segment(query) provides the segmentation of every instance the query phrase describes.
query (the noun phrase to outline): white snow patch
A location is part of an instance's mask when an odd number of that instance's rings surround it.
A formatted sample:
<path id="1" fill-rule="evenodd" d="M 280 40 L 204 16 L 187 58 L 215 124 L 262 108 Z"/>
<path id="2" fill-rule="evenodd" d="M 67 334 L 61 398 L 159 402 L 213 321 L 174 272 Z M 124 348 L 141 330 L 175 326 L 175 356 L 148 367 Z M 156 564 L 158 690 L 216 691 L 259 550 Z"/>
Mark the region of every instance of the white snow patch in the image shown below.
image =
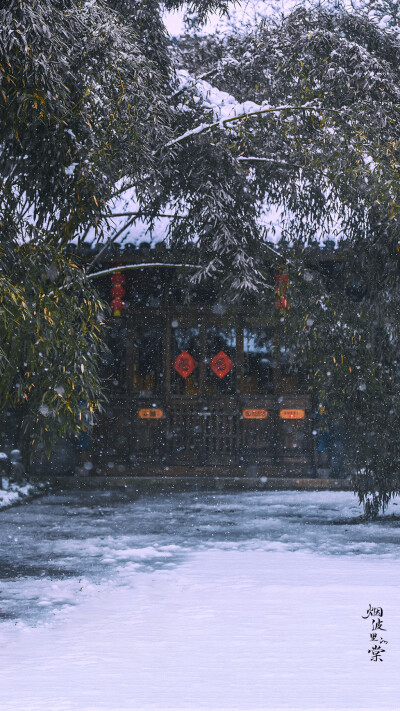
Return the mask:
<path id="1" fill-rule="evenodd" d="M 69 176 L 69 175 L 73 175 L 74 172 L 76 167 L 79 164 L 75 163 L 73 163 L 63 169 L 65 170 L 65 174 Z"/>
<path id="2" fill-rule="evenodd" d="M 40 490 L 37 486 L 29 483 L 23 485 L 19 485 L 15 483 L 10 483 L 7 477 L 3 476 L 0 482 L 2 488 L 0 488 L 0 510 L 11 506 L 30 497 L 35 493 Z"/>

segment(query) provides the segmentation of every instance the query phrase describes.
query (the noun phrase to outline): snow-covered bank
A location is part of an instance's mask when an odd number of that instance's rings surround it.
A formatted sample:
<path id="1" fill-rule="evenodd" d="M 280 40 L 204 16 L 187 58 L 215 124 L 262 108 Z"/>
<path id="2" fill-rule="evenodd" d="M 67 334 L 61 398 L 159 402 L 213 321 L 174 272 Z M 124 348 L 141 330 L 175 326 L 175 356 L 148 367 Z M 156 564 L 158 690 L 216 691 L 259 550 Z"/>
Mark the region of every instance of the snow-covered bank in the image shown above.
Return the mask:
<path id="1" fill-rule="evenodd" d="M 398 706 L 397 672 L 400 658 L 400 609 L 398 603 L 400 537 L 399 500 L 392 501 L 388 515 L 368 524 L 360 519 L 361 509 L 351 492 L 298 492 L 198 493 L 132 498 L 128 492 L 68 492 L 39 499 L 29 506 L 4 512 L 2 559 L 10 574 L 2 586 L 4 617 L 0 655 L 0 709 L 6 711 L 201 711 L 301 710 L 394 709 Z M 370 619 L 363 619 L 370 604 L 383 607 L 384 662 L 370 662 Z"/>
<path id="2" fill-rule="evenodd" d="M 4 509 L 30 499 L 46 490 L 46 484 L 42 483 L 23 483 L 25 484 L 10 483 L 7 478 L 3 477 L 2 480 L 2 484 L 3 488 L 0 488 L 0 510 Z"/>

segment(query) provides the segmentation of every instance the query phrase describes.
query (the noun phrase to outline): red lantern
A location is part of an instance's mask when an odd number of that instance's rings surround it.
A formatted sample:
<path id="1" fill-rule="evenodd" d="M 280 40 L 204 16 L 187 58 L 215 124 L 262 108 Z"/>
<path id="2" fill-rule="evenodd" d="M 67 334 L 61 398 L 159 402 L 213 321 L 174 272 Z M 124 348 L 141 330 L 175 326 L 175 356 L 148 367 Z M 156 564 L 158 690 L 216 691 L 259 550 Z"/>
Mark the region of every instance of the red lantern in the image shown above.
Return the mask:
<path id="1" fill-rule="evenodd" d="M 116 284 L 118 285 L 113 286 L 111 290 L 111 295 L 114 297 L 122 298 L 124 297 L 126 292 L 124 287 L 122 285 Z"/>
<path id="2" fill-rule="evenodd" d="M 120 298 L 116 298 L 111 301 L 111 304 L 110 304 L 115 316 L 120 314 L 121 311 L 125 309 L 125 304 Z"/>
<path id="3" fill-rule="evenodd" d="M 276 273 L 275 276 L 276 287 L 275 288 L 275 293 L 278 298 L 276 302 L 276 308 L 280 310 L 289 308 L 288 300 L 286 295 L 288 287 L 289 279 L 289 275 L 286 273 Z"/>
<path id="4" fill-rule="evenodd" d="M 121 285 L 125 284 L 126 279 L 125 275 L 123 273 L 119 272 L 115 272 L 111 274 L 111 280 L 112 284 Z"/>
<path id="5" fill-rule="evenodd" d="M 276 305 L 276 306 L 279 310 L 288 308 L 288 302 L 286 298 L 282 296 L 277 300 Z"/>
<path id="6" fill-rule="evenodd" d="M 125 289 L 123 285 L 125 283 L 126 279 L 125 275 L 119 271 L 111 273 L 111 280 L 112 286 L 111 291 L 111 295 L 113 298 L 110 304 L 114 316 L 121 316 L 121 312 L 126 308 L 124 301 L 122 300 L 126 293 Z"/>
<path id="7" fill-rule="evenodd" d="M 282 283 L 287 284 L 289 280 L 289 275 L 287 274 L 276 274 L 275 277 L 275 281 L 278 282 Z"/>

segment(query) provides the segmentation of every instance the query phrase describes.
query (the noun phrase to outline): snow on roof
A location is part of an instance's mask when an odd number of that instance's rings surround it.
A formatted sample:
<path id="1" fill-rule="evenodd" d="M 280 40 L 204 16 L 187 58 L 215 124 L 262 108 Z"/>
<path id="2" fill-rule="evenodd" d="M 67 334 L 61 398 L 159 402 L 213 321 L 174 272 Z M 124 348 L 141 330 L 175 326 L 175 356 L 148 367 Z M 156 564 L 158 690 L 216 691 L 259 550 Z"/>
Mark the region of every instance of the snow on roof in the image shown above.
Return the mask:
<path id="1" fill-rule="evenodd" d="M 135 189 L 131 187 L 111 202 L 111 211 L 114 216 L 109 221 L 110 228 L 107 234 L 107 239 L 112 239 L 115 244 L 122 245 L 138 245 L 145 242 L 152 246 L 158 243 L 166 240 L 169 217 L 164 217 L 160 218 L 155 221 L 154 228 L 150 231 L 148 222 L 144 219 L 137 218 L 135 213 L 139 213 L 140 207 L 136 196 Z M 97 241 L 97 236 L 94 229 L 90 229 L 85 239 L 86 243 L 94 245 Z M 167 209 L 166 214 L 171 214 Z"/>
<path id="2" fill-rule="evenodd" d="M 110 229 L 105 240 L 112 239 L 114 244 L 122 246 L 128 245 L 137 246 L 143 243 L 147 243 L 152 247 L 158 243 L 166 241 L 169 223 L 171 218 L 171 213 L 167 211 L 166 216 L 156 219 L 152 231 L 144 219 L 136 219 L 131 223 L 129 213 L 139 211 L 139 205 L 134 195 L 134 191 L 130 190 L 131 195 L 126 195 L 114 203 L 112 211 L 117 216 L 110 219 Z M 259 220 L 260 226 L 268 230 L 268 240 L 276 244 L 281 236 L 280 216 L 278 207 L 273 206 L 264 212 Z M 97 240 L 95 229 L 90 229 L 85 239 L 86 244 L 96 245 Z"/>

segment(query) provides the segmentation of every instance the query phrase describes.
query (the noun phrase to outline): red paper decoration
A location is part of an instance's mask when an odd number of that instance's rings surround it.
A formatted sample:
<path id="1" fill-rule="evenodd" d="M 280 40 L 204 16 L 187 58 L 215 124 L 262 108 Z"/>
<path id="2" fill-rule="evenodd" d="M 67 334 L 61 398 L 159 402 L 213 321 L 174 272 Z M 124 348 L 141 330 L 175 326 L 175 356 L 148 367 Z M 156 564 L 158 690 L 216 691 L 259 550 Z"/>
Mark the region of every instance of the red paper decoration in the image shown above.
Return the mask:
<path id="1" fill-rule="evenodd" d="M 138 415 L 140 419 L 162 419 L 163 417 L 163 410 L 159 408 L 143 408 L 138 410 Z"/>
<path id="2" fill-rule="evenodd" d="M 125 275 L 121 272 L 118 271 L 111 274 L 111 280 L 112 286 L 111 291 L 111 295 L 113 298 L 110 304 L 114 316 L 121 316 L 122 311 L 126 308 L 123 298 L 126 292 L 124 286 L 126 279 Z"/>
<path id="3" fill-rule="evenodd" d="M 266 409 L 243 409 L 242 413 L 243 419 L 255 419 L 260 420 L 267 419 L 268 415 L 268 413 Z"/>
<path id="4" fill-rule="evenodd" d="M 220 351 L 217 355 L 213 357 L 209 365 L 212 371 L 221 379 L 234 368 L 234 364 L 227 354 L 222 351 Z"/>
<path id="5" fill-rule="evenodd" d="M 299 409 L 294 408 L 290 409 L 281 409 L 280 412 L 280 418 L 283 419 L 304 419 L 305 417 L 305 410 L 303 409 Z"/>
<path id="6" fill-rule="evenodd" d="M 174 363 L 174 368 L 183 378 L 187 378 L 193 371 L 197 367 L 197 363 L 191 355 L 187 351 L 183 351 L 183 352 L 179 354 Z"/>

